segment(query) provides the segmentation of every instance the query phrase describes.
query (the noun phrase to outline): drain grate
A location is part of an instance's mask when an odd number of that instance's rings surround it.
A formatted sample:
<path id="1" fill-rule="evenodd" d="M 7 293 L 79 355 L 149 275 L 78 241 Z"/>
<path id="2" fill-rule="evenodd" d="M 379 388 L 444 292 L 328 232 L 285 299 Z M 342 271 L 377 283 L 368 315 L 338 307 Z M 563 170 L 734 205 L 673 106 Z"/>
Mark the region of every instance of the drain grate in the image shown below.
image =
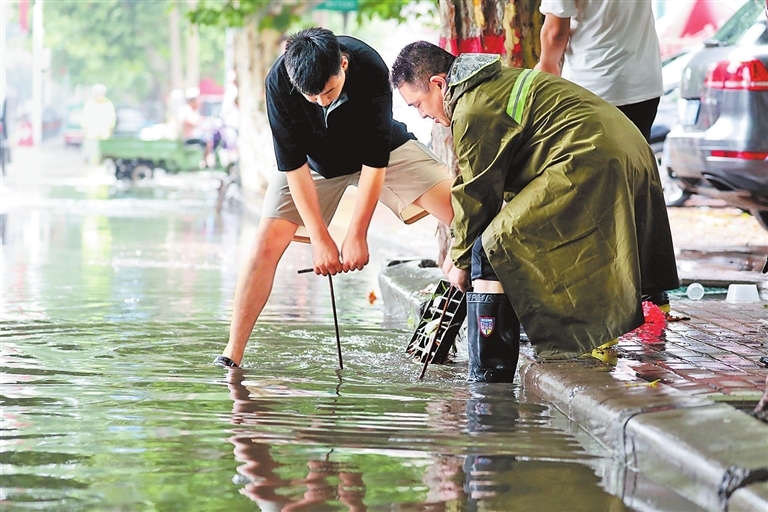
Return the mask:
<path id="1" fill-rule="evenodd" d="M 466 316 L 466 303 L 463 292 L 452 286 L 446 280 L 441 280 L 436 287 L 433 297 L 422 305 L 422 313 L 421 318 L 406 348 L 406 353 L 410 354 L 416 360 L 425 364 L 441 364 L 445 363 L 454 344 L 456 336 Z"/>

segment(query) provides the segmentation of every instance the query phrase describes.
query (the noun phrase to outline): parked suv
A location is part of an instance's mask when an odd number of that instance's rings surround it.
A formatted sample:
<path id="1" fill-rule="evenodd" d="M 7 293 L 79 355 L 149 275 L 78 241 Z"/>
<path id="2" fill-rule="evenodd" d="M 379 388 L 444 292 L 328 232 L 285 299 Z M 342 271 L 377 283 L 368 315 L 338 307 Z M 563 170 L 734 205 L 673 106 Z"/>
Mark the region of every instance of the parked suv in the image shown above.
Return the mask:
<path id="1" fill-rule="evenodd" d="M 665 144 L 662 172 L 666 172 L 675 179 L 686 192 L 705 195 L 725 200 L 728 204 L 752 213 L 761 225 L 768 230 L 768 32 L 764 0 L 748 0 L 689 61 L 683 72 L 680 87 L 678 123 L 668 134 Z"/>
<path id="2" fill-rule="evenodd" d="M 663 169 L 663 149 L 666 138 L 673 126 L 677 125 L 678 115 L 678 106 L 680 79 L 684 68 L 694 53 L 693 49 L 688 49 L 669 57 L 662 62 L 662 74 L 664 91 L 659 103 L 655 119 L 651 127 L 649 143 L 654 152 L 660 170 Z M 678 180 L 670 177 L 668 172 L 661 172 L 661 179 L 665 200 L 667 206 L 681 206 L 690 197 L 690 193 L 680 187 Z"/>

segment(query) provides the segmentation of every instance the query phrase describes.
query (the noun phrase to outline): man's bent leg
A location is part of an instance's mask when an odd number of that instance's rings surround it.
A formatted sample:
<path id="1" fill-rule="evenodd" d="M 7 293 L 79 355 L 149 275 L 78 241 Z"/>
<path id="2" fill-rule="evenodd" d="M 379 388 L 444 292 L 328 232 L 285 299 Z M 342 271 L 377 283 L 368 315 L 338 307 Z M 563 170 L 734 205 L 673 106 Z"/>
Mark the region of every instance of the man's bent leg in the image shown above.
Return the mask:
<path id="1" fill-rule="evenodd" d="M 277 265 L 291 241 L 298 225 L 290 221 L 277 218 L 262 218 L 257 233 L 255 243 L 244 266 L 240 270 L 236 288 L 228 343 L 222 355 L 238 365 L 241 363 L 245 349 L 254 326 L 271 293 Z"/>
<path id="2" fill-rule="evenodd" d="M 384 186 L 379 200 L 402 219 L 402 211 L 411 204 L 415 204 L 432 215 L 445 224 L 450 225 L 453 218 L 453 210 L 451 202 L 451 178 L 445 165 L 425 146 L 414 139 L 391 151 Z"/>
<path id="3" fill-rule="evenodd" d="M 451 180 L 445 180 L 440 182 L 428 190 L 413 202 L 418 206 L 428 212 L 446 225 L 450 226 L 454 214 L 451 202 Z"/>

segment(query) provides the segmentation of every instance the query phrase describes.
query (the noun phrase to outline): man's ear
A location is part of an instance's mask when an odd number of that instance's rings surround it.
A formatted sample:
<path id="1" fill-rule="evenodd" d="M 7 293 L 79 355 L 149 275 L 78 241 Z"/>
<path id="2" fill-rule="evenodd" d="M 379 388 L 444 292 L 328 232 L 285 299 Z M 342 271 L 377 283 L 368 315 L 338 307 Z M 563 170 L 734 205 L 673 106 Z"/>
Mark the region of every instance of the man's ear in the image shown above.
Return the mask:
<path id="1" fill-rule="evenodd" d="M 448 89 L 448 85 L 446 80 L 444 76 L 440 75 L 434 75 L 429 79 L 429 83 L 435 85 L 445 94 Z"/>

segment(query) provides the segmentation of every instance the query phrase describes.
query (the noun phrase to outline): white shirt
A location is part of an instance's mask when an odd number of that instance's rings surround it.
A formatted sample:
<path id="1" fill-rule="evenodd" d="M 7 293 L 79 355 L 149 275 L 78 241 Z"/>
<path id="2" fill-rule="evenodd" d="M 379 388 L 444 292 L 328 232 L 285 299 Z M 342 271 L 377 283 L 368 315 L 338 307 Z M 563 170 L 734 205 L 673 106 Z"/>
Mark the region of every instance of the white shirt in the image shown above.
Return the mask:
<path id="1" fill-rule="evenodd" d="M 540 10 L 544 14 L 550 13 L 561 18 L 571 18 L 570 37 L 562 73 L 563 77 L 586 88 L 616 106 L 637 103 L 661 96 L 663 92 L 660 49 L 650 0 L 542 0 Z"/>

